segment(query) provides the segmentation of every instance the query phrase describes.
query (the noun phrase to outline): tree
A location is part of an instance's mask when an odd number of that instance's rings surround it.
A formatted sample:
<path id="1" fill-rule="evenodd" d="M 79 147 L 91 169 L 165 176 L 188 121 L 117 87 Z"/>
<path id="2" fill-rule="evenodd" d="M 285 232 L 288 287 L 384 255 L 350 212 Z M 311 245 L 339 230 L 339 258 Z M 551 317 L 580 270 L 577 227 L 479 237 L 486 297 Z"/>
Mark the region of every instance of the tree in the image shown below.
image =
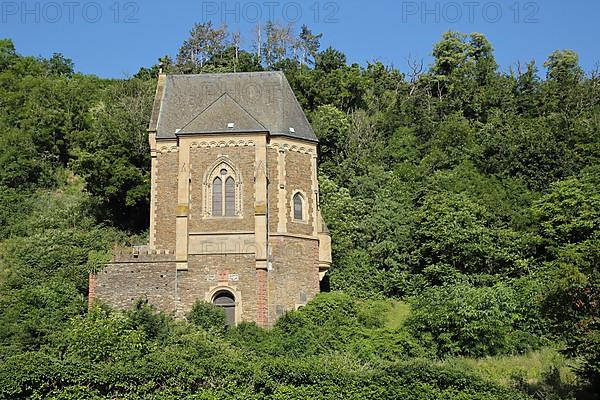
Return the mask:
<path id="1" fill-rule="evenodd" d="M 86 189 L 93 197 L 96 204 L 99 219 L 128 229 L 139 230 L 147 227 L 150 179 L 149 162 L 149 151 L 146 133 L 146 126 L 149 119 L 155 82 L 133 79 L 117 83 L 105 91 L 102 99 L 91 113 L 92 125 L 90 131 L 78 134 L 74 141 L 80 146 L 72 165 L 75 171 L 83 176 L 86 181 Z"/>
<path id="2" fill-rule="evenodd" d="M 557 50 L 550 55 L 544 64 L 544 67 L 548 68 L 547 75 L 548 78 L 562 85 L 574 84 L 579 83 L 583 76 L 583 72 L 579 64 L 579 57 L 573 50 Z"/>
<path id="3" fill-rule="evenodd" d="M 423 340 L 427 340 L 427 336 L 431 335 L 437 347 L 438 356 L 454 355 L 483 356 L 506 353 L 514 350 L 510 338 L 515 333 L 515 318 L 518 305 L 515 299 L 515 293 L 509 288 L 503 285 L 486 288 L 477 288 L 464 284 L 458 284 L 452 286 L 429 288 L 414 299 L 412 303 L 413 311 L 407 323 L 410 329 Z"/>
<path id="4" fill-rule="evenodd" d="M 40 180 L 44 172 L 44 163 L 38 159 L 38 154 L 32 139 L 28 133 L 5 127 L 0 124 L 0 129 L 4 132 L 0 136 L 0 187 L 24 188 L 36 185 Z"/>
<path id="5" fill-rule="evenodd" d="M 17 57 L 16 49 L 12 40 L 8 39 L 0 39 L 0 71 L 3 71 L 7 69 Z"/>
<path id="6" fill-rule="evenodd" d="M 301 66 L 308 65 L 314 65 L 318 51 L 320 47 L 320 41 L 323 35 L 324 34 L 320 34 L 314 35 L 307 25 L 302 25 L 299 37 L 299 45 L 301 53 L 300 58 L 300 62 Z"/>
<path id="7" fill-rule="evenodd" d="M 433 56 L 435 59 L 434 64 L 432 67 L 432 73 L 439 75 L 449 76 L 455 71 L 461 67 L 466 63 L 468 55 L 468 45 L 466 42 L 467 35 L 452 31 L 444 33 L 441 41 L 435 44 L 433 51 Z"/>
<path id="8" fill-rule="evenodd" d="M 228 36 L 227 29 L 225 24 L 218 28 L 214 28 L 211 21 L 201 24 L 196 23 L 190 32 L 190 37 L 185 40 L 179 51 L 177 58 L 178 67 L 184 71 L 188 71 L 193 72 L 197 71 L 202 72 L 206 64 L 211 62 L 215 55 L 220 54 L 226 46 L 226 40 Z"/>
<path id="9" fill-rule="evenodd" d="M 318 108 L 311 116 L 312 124 L 319 139 L 320 150 L 319 155 L 322 163 L 327 161 L 338 162 L 345 155 L 344 152 L 346 149 L 348 136 L 350 128 L 350 122 L 347 115 L 342 112 L 335 107 L 330 105 L 325 105 Z"/>
<path id="10" fill-rule="evenodd" d="M 329 73 L 335 70 L 340 69 L 346 65 L 346 56 L 342 53 L 332 47 L 328 47 L 327 49 L 317 54 L 316 59 L 315 69 L 321 71 L 325 73 Z"/>
<path id="11" fill-rule="evenodd" d="M 548 69 L 547 76 L 547 80 L 544 86 L 544 108 L 546 112 L 562 112 L 564 115 L 561 125 L 565 128 L 569 129 L 573 117 L 578 115 L 582 109 L 582 101 L 581 103 L 582 92 L 578 88 L 584 75 L 579 63 L 578 55 L 573 50 L 557 50 L 549 56 L 544 65 Z"/>
<path id="12" fill-rule="evenodd" d="M 592 174 L 553 183 L 547 194 L 533 204 L 533 211 L 542 236 L 546 241 L 548 279 L 546 287 L 545 313 L 552 323 L 555 334 L 564 338 L 568 345 L 565 350 L 567 354 L 580 356 L 585 360 L 580 372 L 593 384 L 600 382 L 600 361 L 597 354 L 600 325 L 600 272 L 598 268 L 600 261 L 600 237 L 598 233 L 600 225 L 600 188 L 597 175 Z"/>
<path id="13" fill-rule="evenodd" d="M 46 67 L 51 74 L 70 76 L 74 73 L 74 65 L 72 60 L 64 57 L 61 53 L 54 53 L 51 58 L 45 61 Z"/>

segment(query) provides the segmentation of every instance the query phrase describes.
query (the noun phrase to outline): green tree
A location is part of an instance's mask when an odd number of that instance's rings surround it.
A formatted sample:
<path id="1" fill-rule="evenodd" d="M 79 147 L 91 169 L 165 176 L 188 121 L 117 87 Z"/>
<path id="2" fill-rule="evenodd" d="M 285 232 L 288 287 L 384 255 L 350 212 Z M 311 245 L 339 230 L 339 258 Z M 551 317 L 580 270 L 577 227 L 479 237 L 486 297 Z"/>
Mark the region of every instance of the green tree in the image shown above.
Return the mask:
<path id="1" fill-rule="evenodd" d="M 449 355 L 485 356 L 513 351 L 510 336 L 515 334 L 515 318 L 518 305 L 515 298 L 515 293 L 509 288 L 503 285 L 484 288 L 477 288 L 464 284 L 442 287 L 429 288 L 413 300 L 412 305 L 413 311 L 407 323 L 409 327 L 417 336 L 426 341 L 432 339 L 437 347 L 437 354 L 441 357 Z"/>
<path id="2" fill-rule="evenodd" d="M 126 81 L 117 83 L 106 90 L 101 101 L 91 110 L 92 126 L 89 131 L 78 133 L 74 140 L 78 145 L 72 165 L 75 171 L 85 178 L 87 191 L 92 195 L 97 207 L 98 219 L 124 228 L 139 230 L 146 228 L 148 220 L 149 190 L 150 184 L 149 146 L 147 140 L 146 128 L 150 113 L 155 82 L 136 79 Z"/>

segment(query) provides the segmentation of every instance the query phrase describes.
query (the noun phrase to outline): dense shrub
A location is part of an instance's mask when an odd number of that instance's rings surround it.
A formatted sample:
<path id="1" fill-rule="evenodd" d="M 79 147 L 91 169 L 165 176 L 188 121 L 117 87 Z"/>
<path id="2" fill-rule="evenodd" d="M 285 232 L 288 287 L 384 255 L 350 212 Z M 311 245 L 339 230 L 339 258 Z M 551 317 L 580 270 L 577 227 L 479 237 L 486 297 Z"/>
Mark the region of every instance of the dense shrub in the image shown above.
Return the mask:
<path id="1" fill-rule="evenodd" d="M 519 340 L 511 340 L 511 336 L 516 335 L 521 338 L 517 323 L 519 304 L 514 290 L 504 285 L 497 285 L 493 287 L 473 287 L 467 284 L 460 284 L 452 286 L 435 287 L 428 289 L 412 301 L 413 311 L 407 323 L 411 331 L 422 340 L 427 341 L 431 338 L 437 347 L 437 354 L 441 357 L 449 355 L 483 356 L 522 350 L 517 347 Z"/>
<path id="2" fill-rule="evenodd" d="M 226 317 L 225 312 L 222 308 L 203 301 L 197 301 L 193 306 L 190 312 L 185 317 L 192 323 L 206 330 L 221 330 L 225 327 L 226 321 Z"/>

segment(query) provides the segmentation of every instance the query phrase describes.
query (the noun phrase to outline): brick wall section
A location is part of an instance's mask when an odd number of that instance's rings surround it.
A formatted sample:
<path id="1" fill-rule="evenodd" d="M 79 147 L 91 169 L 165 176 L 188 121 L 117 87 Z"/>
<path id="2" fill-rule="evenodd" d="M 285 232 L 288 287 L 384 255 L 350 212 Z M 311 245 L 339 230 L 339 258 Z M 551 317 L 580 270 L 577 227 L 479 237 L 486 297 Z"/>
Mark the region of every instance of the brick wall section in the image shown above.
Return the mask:
<path id="1" fill-rule="evenodd" d="M 156 214 L 155 218 L 156 232 L 155 247 L 159 249 L 175 249 L 175 233 L 177 198 L 177 187 L 178 181 L 177 177 L 178 167 L 178 152 L 165 152 L 157 154 L 156 204 L 155 209 Z"/>
<path id="2" fill-rule="evenodd" d="M 240 146 L 238 147 L 196 148 L 190 149 L 191 182 L 190 187 L 190 215 L 189 226 L 190 232 L 221 232 L 254 231 L 254 181 L 255 159 L 255 148 L 251 146 Z M 228 156 L 242 175 L 243 181 L 243 203 L 242 208 L 243 218 L 204 218 L 203 213 L 203 179 L 209 168 L 221 156 Z"/>
<path id="3" fill-rule="evenodd" d="M 287 229 L 291 233 L 309 235 L 313 235 L 313 210 L 315 198 L 314 193 L 312 193 L 311 166 L 311 155 L 289 150 L 286 154 L 285 166 L 286 170 L 287 196 L 286 203 L 287 210 L 286 215 L 288 220 Z M 292 209 L 291 200 L 296 190 L 302 190 L 307 197 L 308 207 L 308 223 L 297 223 L 292 221 L 291 214 Z"/>
<path id="4" fill-rule="evenodd" d="M 256 322 L 259 326 L 263 326 L 263 327 L 268 325 L 268 311 L 267 288 L 267 271 L 262 269 L 256 271 L 257 279 L 256 286 L 257 284 L 257 309 Z"/>
<path id="5" fill-rule="evenodd" d="M 319 290 L 318 263 L 318 241 L 306 239 L 283 237 L 276 237 L 271 239 L 271 245 L 273 249 L 273 270 L 268 273 L 268 290 L 270 302 L 269 307 L 269 320 L 272 325 L 283 312 L 295 309 L 297 305 L 303 304 L 315 297 Z"/>
<path id="6" fill-rule="evenodd" d="M 132 257 L 108 264 L 105 269 L 97 274 L 97 280 L 95 292 L 96 297 L 116 308 L 127 309 L 138 299 L 144 299 L 161 310 L 169 313 L 175 311 L 175 293 L 176 281 L 174 256 L 147 255 L 136 260 Z"/>
<path id="7" fill-rule="evenodd" d="M 243 321 L 255 321 L 257 313 L 256 278 L 255 258 L 254 254 L 236 255 L 194 255 L 189 257 L 187 271 L 179 271 L 179 287 L 180 305 L 183 313 L 188 312 L 197 300 L 205 300 L 209 301 L 213 299 L 206 299 L 206 295 L 217 287 L 230 288 L 236 296 L 237 305 L 240 309 L 240 316 Z"/>
<path id="8" fill-rule="evenodd" d="M 148 303 L 167 313 L 173 313 L 178 305 L 178 316 L 184 316 L 198 300 L 212 300 L 205 297 L 215 288 L 229 288 L 236 296 L 242 321 L 255 321 L 258 314 L 257 302 L 257 272 L 255 268 L 254 253 L 245 255 L 210 255 L 190 256 L 187 271 L 176 271 L 173 255 L 145 255 L 135 259 L 131 256 L 121 257 L 106 266 L 104 270 L 98 273 L 95 295 L 114 308 L 127 309 L 138 299 L 147 299 Z"/>
<path id="9" fill-rule="evenodd" d="M 267 161 L 269 174 L 268 191 L 268 196 L 269 204 L 268 208 L 269 216 L 269 232 L 276 232 L 278 227 L 278 201 L 279 185 L 282 183 L 279 181 L 278 170 L 278 149 L 269 148 L 267 151 Z"/>

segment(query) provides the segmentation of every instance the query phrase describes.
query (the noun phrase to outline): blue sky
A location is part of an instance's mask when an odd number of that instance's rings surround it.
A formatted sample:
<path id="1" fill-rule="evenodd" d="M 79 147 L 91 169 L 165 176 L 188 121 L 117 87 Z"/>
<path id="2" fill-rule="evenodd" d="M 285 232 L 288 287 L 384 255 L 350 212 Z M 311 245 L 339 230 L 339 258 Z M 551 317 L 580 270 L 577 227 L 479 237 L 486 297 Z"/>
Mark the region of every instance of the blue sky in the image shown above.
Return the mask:
<path id="1" fill-rule="evenodd" d="M 153 65 L 164 53 L 174 55 L 194 23 L 211 20 L 218 25 L 225 21 L 231 30 L 240 30 L 245 45 L 250 46 L 252 32 L 256 19 L 264 23 L 270 18 L 282 23 L 296 21 L 296 26 L 306 23 L 316 32 L 323 33 L 323 48 L 330 45 L 344 52 L 350 62 L 364 63 L 378 60 L 406 71 L 409 57 L 431 62 L 431 49 L 445 31 L 452 29 L 467 33 L 483 32 L 494 45 L 496 59 L 504 71 L 518 61 L 525 63 L 534 58 L 540 67 L 549 54 L 555 49 L 573 49 L 579 54 L 581 65 L 588 72 L 600 64 L 600 1 L 573 0 L 569 2 L 556 0 L 459 0 L 455 1 L 353 0 L 298 0 L 216 1 L 98 0 L 14 1 L 0 0 L 0 37 L 12 38 L 21 54 L 48 56 L 57 51 L 74 60 L 76 71 L 114 78 L 126 77 L 136 73 L 140 67 Z"/>

